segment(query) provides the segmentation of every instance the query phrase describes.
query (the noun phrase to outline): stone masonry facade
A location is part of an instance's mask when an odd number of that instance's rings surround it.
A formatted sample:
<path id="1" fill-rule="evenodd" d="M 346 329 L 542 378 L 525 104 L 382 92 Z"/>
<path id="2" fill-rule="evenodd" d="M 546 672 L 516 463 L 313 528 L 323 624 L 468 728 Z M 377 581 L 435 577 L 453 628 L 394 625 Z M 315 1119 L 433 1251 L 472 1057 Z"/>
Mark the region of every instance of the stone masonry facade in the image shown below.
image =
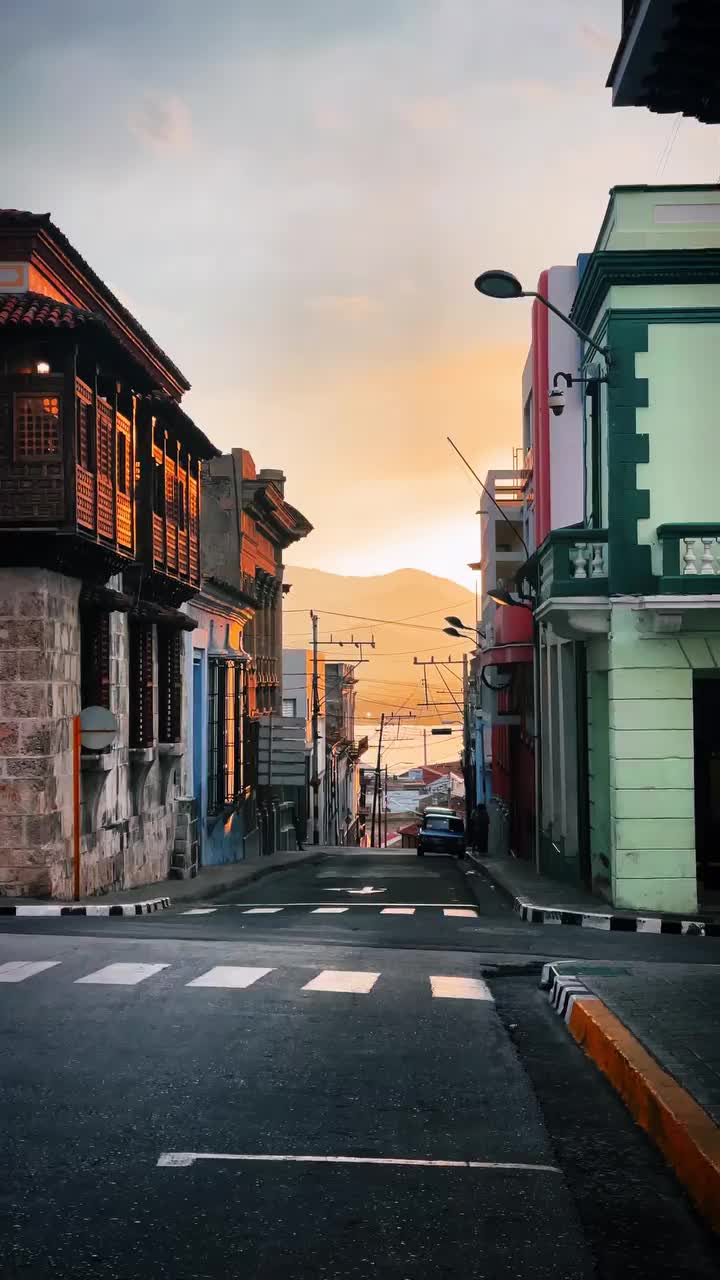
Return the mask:
<path id="1" fill-rule="evenodd" d="M 72 837 L 72 717 L 80 712 L 80 581 L 48 570 L 0 569 L 0 895 L 37 896 L 70 900 L 73 886 Z M 175 836 L 176 814 L 176 757 L 164 758 L 157 747 L 137 752 L 128 747 L 129 725 L 128 620 L 123 613 L 110 614 L 110 706 L 118 720 L 119 731 L 114 748 L 100 756 L 83 752 L 81 760 L 81 895 L 98 894 L 157 881 L 168 875 Z M 157 669 L 155 673 L 155 714 L 157 723 Z"/>

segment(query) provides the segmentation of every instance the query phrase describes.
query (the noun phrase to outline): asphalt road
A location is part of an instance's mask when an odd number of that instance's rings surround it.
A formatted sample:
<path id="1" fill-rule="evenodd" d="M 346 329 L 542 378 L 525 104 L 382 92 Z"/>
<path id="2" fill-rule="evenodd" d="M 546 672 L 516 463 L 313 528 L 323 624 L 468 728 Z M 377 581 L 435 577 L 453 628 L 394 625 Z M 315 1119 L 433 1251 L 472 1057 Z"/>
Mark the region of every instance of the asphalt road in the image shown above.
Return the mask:
<path id="1" fill-rule="evenodd" d="M 720 1257 L 668 1171 L 537 991 L 538 937 L 572 931 L 522 925 L 487 886 L 475 890 L 459 865 L 446 860 L 351 852 L 252 884 L 241 896 L 149 917 L 124 920 L 3 920 L 0 924 L 0 1094 L 3 1098 L 2 1277 L 171 1277 L 175 1280 L 327 1278 L 557 1280 L 618 1276 L 709 1277 L 717 1275 Z"/>

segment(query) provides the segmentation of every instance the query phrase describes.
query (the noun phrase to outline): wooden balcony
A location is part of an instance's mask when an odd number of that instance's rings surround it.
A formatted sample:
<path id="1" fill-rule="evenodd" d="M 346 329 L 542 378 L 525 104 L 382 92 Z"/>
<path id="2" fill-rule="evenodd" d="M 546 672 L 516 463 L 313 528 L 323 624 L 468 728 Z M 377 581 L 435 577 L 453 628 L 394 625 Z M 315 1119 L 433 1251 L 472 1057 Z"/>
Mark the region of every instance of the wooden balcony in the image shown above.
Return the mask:
<path id="1" fill-rule="evenodd" d="M 181 463 L 177 445 L 175 458 L 155 445 L 153 449 L 153 465 L 155 469 L 155 509 L 152 514 L 152 553 L 153 569 L 191 587 L 200 587 L 198 474 L 196 462 Z"/>

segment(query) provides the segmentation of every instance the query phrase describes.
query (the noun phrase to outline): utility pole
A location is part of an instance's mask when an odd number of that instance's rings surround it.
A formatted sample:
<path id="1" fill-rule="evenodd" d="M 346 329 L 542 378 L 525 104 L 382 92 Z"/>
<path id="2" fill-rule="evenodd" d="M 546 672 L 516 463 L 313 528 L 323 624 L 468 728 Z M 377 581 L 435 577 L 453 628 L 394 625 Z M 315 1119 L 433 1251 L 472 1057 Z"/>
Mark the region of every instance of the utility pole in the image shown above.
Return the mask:
<path id="1" fill-rule="evenodd" d="M 371 848 L 375 848 L 376 818 L 381 762 L 382 741 L 385 721 L 385 713 L 383 712 L 381 716 L 378 744 L 377 762 L 375 771 L 374 782 L 371 827 Z"/>
<path id="2" fill-rule="evenodd" d="M 313 642 L 312 673 L 312 755 L 313 765 L 311 782 L 313 791 L 313 844 L 319 846 L 319 707 L 318 668 L 318 616 L 315 612 L 311 611 Z"/>
<path id="3" fill-rule="evenodd" d="M 424 764 L 427 768 L 428 763 L 427 750 L 427 730 L 424 726 L 423 731 L 423 756 Z"/>
<path id="4" fill-rule="evenodd" d="M 387 847 L 388 841 L 388 769 L 386 765 L 385 770 L 384 803 L 384 847 Z"/>

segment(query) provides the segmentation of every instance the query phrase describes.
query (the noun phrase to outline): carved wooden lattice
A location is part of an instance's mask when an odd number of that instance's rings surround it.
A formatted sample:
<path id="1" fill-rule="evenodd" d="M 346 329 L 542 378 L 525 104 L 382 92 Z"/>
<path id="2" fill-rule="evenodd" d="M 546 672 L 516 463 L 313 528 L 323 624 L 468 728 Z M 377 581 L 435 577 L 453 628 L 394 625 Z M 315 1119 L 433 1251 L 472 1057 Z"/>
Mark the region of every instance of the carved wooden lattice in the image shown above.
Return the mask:
<path id="1" fill-rule="evenodd" d="M 166 457 L 165 464 L 165 503 L 166 525 L 166 556 L 168 569 L 177 569 L 177 524 L 175 478 L 175 466 L 172 460 Z"/>
<path id="2" fill-rule="evenodd" d="M 178 631 L 158 630 L 159 710 L 159 737 L 161 742 L 178 742 L 181 737 L 182 676 L 182 633 Z"/>
<path id="3" fill-rule="evenodd" d="M 60 398 L 55 395 L 29 394 L 15 394 L 15 417 L 14 448 L 15 460 L 19 462 L 32 461 L 40 461 L 60 456 Z"/>
<path id="4" fill-rule="evenodd" d="M 113 459 L 113 413 L 109 404 L 103 400 L 98 400 L 97 405 L 97 531 L 103 538 L 114 539 L 114 492 L 112 479 Z"/>
<path id="5" fill-rule="evenodd" d="M 119 546 L 131 549 L 133 544 L 132 531 L 132 501 L 131 496 L 132 486 L 131 463 L 131 425 L 128 419 L 117 413 L 116 420 L 116 442 L 117 460 L 116 464 L 117 539 Z"/>
<path id="6" fill-rule="evenodd" d="M 189 576 L 192 583 L 198 584 L 200 579 L 199 570 L 199 520 L 198 487 L 197 479 L 189 474 L 188 485 L 189 513 Z"/>
<path id="7" fill-rule="evenodd" d="M 78 464 L 76 471 L 77 523 L 83 527 L 91 530 L 95 530 L 95 476 Z"/>
<path id="8" fill-rule="evenodd" d="M 77 462 L 86 472 L 91 470 L 93 458 L 93 445 L 95 433 L 94 426 L 93 401 L 93 394 L 91 388 L 80 379 L 76 378 L 75 386 L 76 390 L 77 448 Z"/>
<path id="9" fill-rule="evenodd" d="M 132 621 L 129 630 L 130 747 L 146 748 L 154 744 L 153 707 L 153 631 L 152 624 Z"/>

